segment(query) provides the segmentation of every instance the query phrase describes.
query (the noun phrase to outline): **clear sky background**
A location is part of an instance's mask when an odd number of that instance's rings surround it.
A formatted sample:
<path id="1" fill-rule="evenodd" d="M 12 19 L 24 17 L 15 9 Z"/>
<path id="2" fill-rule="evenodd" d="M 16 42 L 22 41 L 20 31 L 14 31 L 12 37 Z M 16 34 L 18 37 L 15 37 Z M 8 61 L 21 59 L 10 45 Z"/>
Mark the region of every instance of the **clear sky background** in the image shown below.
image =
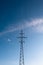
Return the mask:
<path id="1" fill-rule="evenodd" d="M 43 65 L 43 0 L 0 0 L 0 65 L 19 65 L 19 49 L 20 51 L 19 47 L 20 47 L 19 41 L 16 37 L 20 36 L 19 35 L 20 30 L 23 29 L 25 33 L 25 37 L 26 36 L 29 38 L 25 39 L 24 47 L 24 51 L 25 65 Z"/>

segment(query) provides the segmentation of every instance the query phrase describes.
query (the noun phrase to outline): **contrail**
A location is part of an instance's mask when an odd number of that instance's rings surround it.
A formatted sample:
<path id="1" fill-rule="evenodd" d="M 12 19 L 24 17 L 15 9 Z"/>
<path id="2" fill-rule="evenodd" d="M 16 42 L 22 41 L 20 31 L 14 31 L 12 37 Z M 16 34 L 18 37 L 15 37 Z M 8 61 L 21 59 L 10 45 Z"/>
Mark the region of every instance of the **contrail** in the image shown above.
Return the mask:
<path id="1" fill-rule="evenodd" d="M 4 34 L 12 32 L 23 29 L 28 28 L 30 27 L 35 29 L 36 31 L 43 32 L 43 19 L 41 18 L 37 19 L 32 19 L 30 23 L 30 21 L 26 21 L 21 24 L 20 24 L 15 27 L 13 23 L 13 25 L 8 27 L 8 29 L 4 30 L 6 31 L 0 32 L 0 35 L 4 35 Z"/>

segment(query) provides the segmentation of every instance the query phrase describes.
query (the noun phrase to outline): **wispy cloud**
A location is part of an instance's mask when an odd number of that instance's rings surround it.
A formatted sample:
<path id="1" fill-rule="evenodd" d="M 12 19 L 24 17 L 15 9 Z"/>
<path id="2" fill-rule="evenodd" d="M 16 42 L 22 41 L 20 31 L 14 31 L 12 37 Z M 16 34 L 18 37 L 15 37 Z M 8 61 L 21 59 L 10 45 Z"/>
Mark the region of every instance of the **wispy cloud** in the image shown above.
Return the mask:
<path id="1" fill-rule="evenodd" d="M 8 42 L 11 42 L 11 40 L 12 39 L 8 38 Z"/>
<path id="2" fill-rule="evenodd" d="M 26 27 L 31 27 L 37 32 L 43 32 L 43 19 L 39 18 L 40 19 L 34 19 L 30 21 L 32 22 L 27 22 L 26 25 Z"/>
<path id="3" fill-rule="evenodd" d="M 4 30 L 6 31 L 0 32 L 0 35 L 6 34 L 7 33 L 16 31 L 22 29 L 26 28 L 30 28 L 30 27 L 34 29 L 32 30 L 35 30 L 39 32 L 43 32 L 43 18 L 38 18 L 40 19 L 33 19 L 30 21 L 24 21 L 23 23 L 16 26 L 13 24 L 6 28 L 8 29 Z"/>

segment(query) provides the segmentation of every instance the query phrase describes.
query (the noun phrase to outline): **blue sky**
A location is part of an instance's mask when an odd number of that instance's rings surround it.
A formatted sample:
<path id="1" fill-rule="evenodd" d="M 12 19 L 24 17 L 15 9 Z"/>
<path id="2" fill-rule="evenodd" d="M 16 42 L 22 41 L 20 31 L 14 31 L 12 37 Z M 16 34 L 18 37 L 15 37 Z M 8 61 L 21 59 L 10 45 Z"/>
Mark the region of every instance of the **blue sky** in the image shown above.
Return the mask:
<path id="1" fill-rule="evenodd" d="M 23 29 L 25 33 L 25 36 L 29 37 L 25 40 L 24 49 L 24 51 L 25 65 L 43 65 L 43 0 L 0 0 L 0 65 L 17 65 L 18 64 L 19 65 L 19 48 L 20 46 L 19 41 L 16 37 L 20 36 L 19 35 L 20 30 Z"/>

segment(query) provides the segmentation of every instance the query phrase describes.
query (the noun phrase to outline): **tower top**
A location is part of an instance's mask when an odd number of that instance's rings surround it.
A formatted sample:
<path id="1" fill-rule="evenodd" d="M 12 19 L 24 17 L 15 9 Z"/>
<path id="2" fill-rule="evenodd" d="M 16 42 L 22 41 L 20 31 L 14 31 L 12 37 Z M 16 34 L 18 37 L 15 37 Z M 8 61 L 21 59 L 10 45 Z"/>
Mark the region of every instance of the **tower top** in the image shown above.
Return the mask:
<path id="1" fill-rule="evenodd" d="M 24 38 L 28 38 L 24 36 L 24 33 L 22 29 L 20 33 L 19 32 L 20 36 L 17 38 L 23 39 Z"/>

